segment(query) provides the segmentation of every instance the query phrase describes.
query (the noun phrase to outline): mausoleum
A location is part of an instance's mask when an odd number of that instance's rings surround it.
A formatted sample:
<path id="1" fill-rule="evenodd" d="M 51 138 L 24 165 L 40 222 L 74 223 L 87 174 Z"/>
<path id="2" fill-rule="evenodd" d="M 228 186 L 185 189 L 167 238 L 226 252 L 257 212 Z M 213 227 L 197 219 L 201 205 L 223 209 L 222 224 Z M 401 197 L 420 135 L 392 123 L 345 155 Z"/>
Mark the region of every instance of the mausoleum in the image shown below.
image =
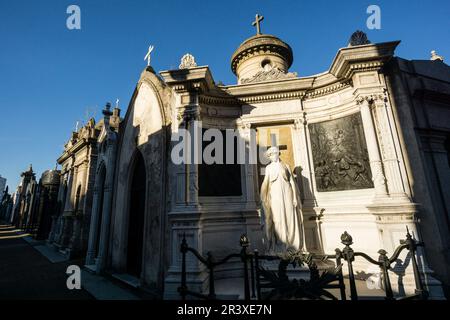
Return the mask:
<path id="1" fill-rule="evenodd" d="M 371 44 L 363 32 L 355 32 L 320 74 L 300 76 L 291 67 L 295 54 L 287 43 L 275 36 L 261 33 L 257 19 L 257 34 L 242 42 L 231 57 L 231 70 L 236 76 L 236 84 L 217 85 L 208 65 L 198 65 L 190 53 L 184 56 L 178 69 L 157 72 L 149 65 L 141 74 L 123 120 L 116 132 L 108 129 L 110 113 L 106 112 L 100 148 L 104 154 L 88 170 L 95 172 L 87 265 L 98 273 L 106 272 L 130 284 L 155 292 L 165 298 L 177 298 L 181 270 L 180 244 L 183 237 L 201 253 L 214 252 L 215 256 L 224 256 L 238 249 L 240 235 L 246 234 L 253 249 L 264 251 L 260 190 L 266 164 L 258 159 L 257 163 L 174 163 L 171 158 L 181 128 L 195 137 L 198 120 L 204 129 L 219 129 L 224 139 L 241 139 L 249 146 L 253 133 L 257 145 L 263 147 L 278 146 L 282 161 L 290 167 L 300 192 L 306 247 L 309 252 L 332 253 L 340 245 L 340 236 L 345 230 L 353 236 L 355 248 L 377 258 L 379 248 L 392 253 L 404 236 L 408 227 L 413 236 L 425 242 L 425 248 L 420 253 L 419 264 L 431 297 L 442 297 L 442 284 L 449 285 L 450 243 L 450 166 L 450 68 L 440 59 L 410 61 L 394 56 L 400 40 Z M 406 254 L 401 256 L 392 275 L 395 293 L 414 291 L 414 280 L 410 271 L 402 272 L 408 264 Z M 188 261 L 188 281 L 191 287 L 201 291 L 208 288 L 208 275 L 203 265 L 193 259 Z M 215 276 L 225 278 L 241 277 L 239 265 L 231 260 Z M 208 141 L 196 146 L 194 140 L 185 143 L 187 148 L 206 150 Z M 368 265 L 361 261 L 354 264 L 357 272 L 367 272 Z M 63 176 L 73 165 L 66 168 L 66 159 L 60 158 Z M 81 169 L 84 189 L 90 175 Z M 236 130 L 238 137 L 230 137 L 224 132 L 228 129 Z M 76 194 L 75 175 L 68 182 Z"/>

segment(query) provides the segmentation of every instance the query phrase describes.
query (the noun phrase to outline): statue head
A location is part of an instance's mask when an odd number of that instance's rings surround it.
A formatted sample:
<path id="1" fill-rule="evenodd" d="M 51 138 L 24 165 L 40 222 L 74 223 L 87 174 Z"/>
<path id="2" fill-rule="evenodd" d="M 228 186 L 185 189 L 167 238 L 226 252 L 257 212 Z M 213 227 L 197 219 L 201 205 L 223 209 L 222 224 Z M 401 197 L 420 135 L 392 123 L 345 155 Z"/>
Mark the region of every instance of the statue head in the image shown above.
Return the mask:
<path id="1" fill-rule="evenodd" d="M 266 152 L 266 156 L 273 162 L 278 162 L 280 154 L 279 148 L 277 147 L 270 147 Z"/>

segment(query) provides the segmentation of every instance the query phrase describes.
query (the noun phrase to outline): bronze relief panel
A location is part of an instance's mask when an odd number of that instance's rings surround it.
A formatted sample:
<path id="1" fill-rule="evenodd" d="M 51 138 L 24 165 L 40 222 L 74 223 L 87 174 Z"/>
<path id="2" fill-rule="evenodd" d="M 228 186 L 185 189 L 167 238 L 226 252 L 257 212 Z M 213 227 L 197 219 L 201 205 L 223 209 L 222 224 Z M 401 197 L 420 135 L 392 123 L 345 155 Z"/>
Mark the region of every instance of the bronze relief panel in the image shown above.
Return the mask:
<path id="1" fill-rule="evenodd" d="M 318 123 L 310 124 L 309 127 L 311 140 L 313 161 L 316 185 L 319 192 L 330 191 L 336 191 L 373 188 L 372 177 L 367 149 L 360 112 L 351 115 L 337 119 Z"/>

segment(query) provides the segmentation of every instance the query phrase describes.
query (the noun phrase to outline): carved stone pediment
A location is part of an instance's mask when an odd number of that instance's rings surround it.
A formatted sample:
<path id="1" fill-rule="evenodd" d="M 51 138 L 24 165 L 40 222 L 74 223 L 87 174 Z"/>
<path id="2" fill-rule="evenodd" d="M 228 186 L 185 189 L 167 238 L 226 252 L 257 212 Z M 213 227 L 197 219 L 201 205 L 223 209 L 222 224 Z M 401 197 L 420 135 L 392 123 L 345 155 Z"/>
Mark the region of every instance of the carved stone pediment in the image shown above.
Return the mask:
<path id="1" fill-rule="evenodd" d="M 253 77 L 249 78 L 245 78 L 241 80 L 242 84 L 259 82 L 275 80 L 286 79 L 290 79 L 297 78 L 297 74 L 295 71 L 294 73 L 288 72 L 289 73 L 284 72 L 278 68 L 274 67 L 267 71 L 266 70 L 262 70 L 255 74 Z"/>

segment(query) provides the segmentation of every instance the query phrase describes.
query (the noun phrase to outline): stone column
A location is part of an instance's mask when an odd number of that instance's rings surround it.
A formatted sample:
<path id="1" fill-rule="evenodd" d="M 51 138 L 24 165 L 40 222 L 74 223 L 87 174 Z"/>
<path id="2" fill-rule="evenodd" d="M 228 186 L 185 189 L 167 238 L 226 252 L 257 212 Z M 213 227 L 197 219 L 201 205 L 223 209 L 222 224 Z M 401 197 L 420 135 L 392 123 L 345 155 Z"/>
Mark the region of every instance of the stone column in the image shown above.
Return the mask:
<path id="1" fill-rule="evenodd" d="M 102 176 L 96 175 L 96 179 L 94 188 L 93 197 L 93 203 L 91 216 L 89 236 L 87 253 L 86 260 L 86 265 L 93 265 L 95 262 L 95 258 L 97 253 L 95 249 L 96 249 L 96 239 L 98 238 L 97 231 L 98 230 L 97 226 L 99 218 L 99 213 L 98 211 L 100 194 L 98 193 L 102 190 L 99 190 Z"/>
<path id="2" fill-rule="evenodd" d="M 372 101 L 370 97 L 359 97 L 356 102 L 360 105 L 360 109 L 363 125 L 364 133 L 366 141 L 368 152 L 372 177 L 374 183 L 375 193 L 375 199 L 384 198 L 388 197 L 386 185 L 386 180 L 384 174 L 378 146 L 378 142 L 373 121 L 372 114 L 370 108 L 370 102 Z"/>
<path id="3" fill-rule="evenodd" d="M 62 213 L 64 209 L 65 202 L 63 203 L 64 198 L 65 194 L 64 193 L 65 189 L 64 187 L 67 182 L 67 181 L 64 176 L 65 172 L 64 173 L 62 168 L 61 173 L 61 177 L 60 184 L 58 189 L 57 204 L 58 202 L 57 208 L 57 212 L 56 210 L 53 216 L 52 214 L 51 221 L 52 219 L 51 227 L 47 243 L 52 243 L 56 241 L 56 239 L 58 232 L 58 219 L 61 214 L 62 216 Z"/>
<path id="4" fill-rule="evenodd" d="M 103 203 L 102 221 L 99 242 L 99 250 L 97 259 L 96 264 L 96 272 L 101 273 L 105 267 L 106 263 L 106 257 L 107 257 L 111 218 L 113 190 L 114 181 L 115 161 L 115 146 L 110 145 L 108 151 L 109 151 L 107 156 L 108 160 L 105 181 Z"/>
<path id="5" fill-rule="evenodd" d="M 62 212 L 59 216 L 55 217 L 55 227 L 54 236 L 52 242 L 54 244 L 59 244 L 61 240 L 62 232 L 62 225 L 63 221 L 62 216 L 63 215 Z"/>
<path id="6" fill-rule="evenodd" d="M 57 240 L 58 244 L 62 247 L 65 247 L 68 243 L 70 239 L 72 227 L 69 225 L 73 222 L 70 216 L 72 214 L 73 206 L 72 206 L 74 183 L 73 183 L 76 175 L 75 170 L 72 162 L 72 167 L 69 172 L 67 192 L 63 211 L 61 216 L 60 227 L 60 233 Z"/>
<path id="7" fill-rule="evenodd" d="M 69 172 L 68 177 L 67 193 L 65 197 L 65 201 L 63 209 L 63 213 L 67 211 L 71 211 L 72 210 L 73 186 L 73 181 L 75 177 L 74 173 L 75 171 L 74 167 L 72 167 Z"/>
<path id="8" fill-rule="evenodd" d="M 296 173 L 301 175 L 298 177 L 298 181 L 301 183 L 304 203 L 303 204 L 304 208 L 310 207 L 311 208 L 316 205 L 314 196 L 312 191 L 313 189 L 313 169 L 311 168 L 311 164 L 309 160 L 309 146 L 308 141 L 309 135 L 306 118 L 306 113 L 304 113 L 303 118 L 297 119 L 294 120 L 294 124 L 295 134 L 298 137 L 299 145 L 296 151 L 299 157 L 301 168 L 301 172 Z"/>
<path id="9" fill-rule="evenodd" d="M 310 159 L 310 150 L 308 141 L 310 140 L 307 120 L 306 119 L 306 113 L 303 113 L 303 117 L 294 120 L 294 135 L 297 142 L 295 145 L 295 149 L 301 169 L 296 172 L 303 203 L 302 204 L 303 226 L 307 249 L 311 252 L 321 252 L 323 246 L 321 236 L 320 218 L 324 208 L 318 208 L 313 189 L 314 191 L 313 178 L 314 180 L 313 170 Z"/>
<path id="10" fill-rule="evenodd" d="M 191 137 L 190 146 L 189 150 L 187 152 L 191 159 L 190 164 L 187 164 L 187 171 L 186 169 L 187 177 L 186 185 L 187 189 L 187 204 L 191 206 L 198 206 L 198 164 L 194 163 L 194 154 L 197 148 L 202 148 L 201 144 L 196 147 L 195 144 L 197 143 L 196 139 L 197 135 L 196 130 L 195 122 L 200 120 L 199 110 L 195 109 L 190 111 L 186 116 L 186 121 L 187 129 Z"/>
<path id="11" fill-rule="evenodd" d="M 77 178 L 79 178 L 80 182 L 79 184 L 77 180 L 75 191 L 75 201 L 77 201 L 76 197 L 77 189 L 81 184 L 80 194 L 78 200 L 78 204 L 76 204 L 76 211 L 73 212 L 73 230 L 72 235 L 70 241 L 70 245 L 71 255 L 73 254 L 77 255 L 82 248 L 81 239 L 82 228 L 82 224 L 85 212 L 84 211 L 85 203 L 86 199 L 87 179 L 89 161 L 86 159 L 77 169 Z"/>
<path id="12" fill-rule="evenodd" d="M 51 218 L 51 226 L 49 236 L 48 235 L 47 243 L 52 243 L 54 241 L 56 233 L 57 224 L 57 220 L 58 216 L 56 215 L 52 215 Z"/>
<path id="13" fill-rule="evenodd" d="M 239 130 L 241 138 L 245 144 L 245 156 L 246 162 L 244 166 L 245 168 L 246 201 L 246 206 L 252 209 L 256 207 L 257 200 L 256 199 L 255 176 L 256 178 L 257 156 L 258 156 L 256 148 L 256 136 L 252 136 L 251 123 L 241 124 Z"/>
<path id="14" fill-rule="evenodd" d="M 67 217 L 62 217 L 61 234 L 59 242 L 59 244 L 61 247 L 61 249 L 65 248 L 69 246 L 73 228 L 73 217 L 71 216 L 65 216 Z"/>
<path id="15" fill-rule="evenodd" d="M 190 163 L 182 165 L 178 172 L 177 185 L 183 182 L 184 202 L 179 204 L 175 212 L 168 212 L 168 218 L 171 234 L 170 246 L 170 266 L 165 275 L 164 286 L 164 299 L 178 299 L 180 296 L 177 290 L 180 284 L 181 261 L 180 245 L 184 235 L 190 247 L 195 248 L 200 252 L 203 252 L 203 244 L 202 223 L 199 219 L 198 206 L 198 165 L 193 163 L 195 150 L 196 141 L 194 122 L 200 120 L 200 115 L 198 102 L 198 98 L 195 93 L 186 93 L 181 99 L 184 101 L 189 101 L 189 105 L 182 105 L 179 109 L 178 120 L 183 120 L 178 126 L 188 131 L 190 136 L 190 143 L 185 148 L 189 157 Z M 208 276 L 203 265 L 194 257 L 188 253 L 187 256 L 187 279 L 189 288 L 194 291 L 201 292 L 205 292 L 208 284 L 207 282 Z M 198 147 L 201 152 L 201 143 Z"/>
<path id="16" fill-rule="evenodd" d="M 390 122 L 388 114 L 386 98 L 384 94 L 372 95 L 372 98 L 374 109 L 375 127 L 376 127 L 382 153 L 383 165 L 385 172 L 389 194 L 392 198 L 409 202 L 409 198 L 406 194 L 403 186 L 403 182 L 400 170 L 400 161 L 395 146 L 393 130 L 394 124 Z"/>

